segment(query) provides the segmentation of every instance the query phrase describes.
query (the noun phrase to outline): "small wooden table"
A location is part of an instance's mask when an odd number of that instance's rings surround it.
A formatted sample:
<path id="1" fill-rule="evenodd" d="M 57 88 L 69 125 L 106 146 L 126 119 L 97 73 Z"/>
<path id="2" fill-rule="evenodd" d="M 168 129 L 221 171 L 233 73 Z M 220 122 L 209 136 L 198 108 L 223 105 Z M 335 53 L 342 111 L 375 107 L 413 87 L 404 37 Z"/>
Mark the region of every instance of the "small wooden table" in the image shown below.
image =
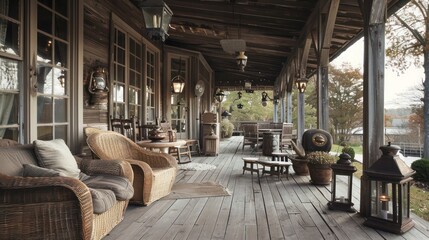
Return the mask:
<path id="1" fill-rule="evenodd" d="M 137 142 L 138 145 L 145 148 L 149 148 L 151 150 L 155 149 L 159 149 L 160 152 L 169 154 L 169 147 L 178 147 L 186 144 L 186 141 L 184 140 L 178 140 L 174 142 L 169 142 L 168 140 L 164 140 L 156 142 L 154 142 L 150 140 L 145 140 Z"/>

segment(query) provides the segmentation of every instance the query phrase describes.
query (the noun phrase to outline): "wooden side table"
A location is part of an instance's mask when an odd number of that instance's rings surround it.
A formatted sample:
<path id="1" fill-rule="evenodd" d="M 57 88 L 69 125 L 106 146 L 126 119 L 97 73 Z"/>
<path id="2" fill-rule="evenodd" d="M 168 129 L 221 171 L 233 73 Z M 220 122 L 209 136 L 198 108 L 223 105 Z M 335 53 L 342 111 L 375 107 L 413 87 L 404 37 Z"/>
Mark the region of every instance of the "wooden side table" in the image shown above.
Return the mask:
<path id="1" fill-rule="evenodd" d="M 282 175 L 286 175 L 286 176 L 289 181 L 289 167 L 293 164 L 289 162 L 275 161 L 260 160 L 256 162 L 263 166 L 262 171 L 261 178 L 264 174 L 277 175 L 279 180 L 280 180 Z M 269 170 L 266 169 L 266 167 L 269 167 Z"/>
<path id="2" fill-rule="evenodd" d="M 244 163 L 243 170 L 243 175 L 246 170 L 251 172 L 252 176 L 254 171 L 255 172 L 256 172 L 259 179 L 259 174 L 258 163 L 259 159 L 257 158 L 248 157 L 244 157 L 242 158 Z M 251 166 L 248 166 L 249 165 Z"/>

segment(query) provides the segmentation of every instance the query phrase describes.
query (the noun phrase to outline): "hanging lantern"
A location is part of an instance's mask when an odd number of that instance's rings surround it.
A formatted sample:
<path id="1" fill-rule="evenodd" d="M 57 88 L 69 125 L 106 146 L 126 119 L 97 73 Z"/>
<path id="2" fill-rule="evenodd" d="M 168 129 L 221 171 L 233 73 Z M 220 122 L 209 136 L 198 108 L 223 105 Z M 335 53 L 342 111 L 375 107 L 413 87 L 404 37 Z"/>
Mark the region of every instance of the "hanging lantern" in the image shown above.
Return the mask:
<path id="1" fill-rule="evenodd" d="M 245 68 L 247 64 L 247 59 L 249 58 L 245 55 L 244 54 L 245 52 L 244 51 L 240 51 L 238 56 L 236 57 L 236 61 L 238 66 L 240 70 L 240 71 L 244 72 L 244 68 Z"/>
<path id="2" fill-rule="evenodd" d="M 295 80 L 295 84 L 300 93 L 304 93 L 306 89 L 308 81 L 306 78 L 298 78 Z"/>
<path id="3" fill-rule="evenodd" d="M 223 90 L 219 90 L 215 95 L 215 98 L 220 104 L 223 100 L 225 95 Z"/>
<path id="4" fill-rule="evenodd" d="M 364 223 L 364 225 L 376 228 L 397 234 L 401 234 L 409 230 L 414 226 L 414 222 L 410 219 L 410 182 L 415 171 L 408 167 L 402 159 L 397 154 L 400 149 L 398 146 L 390 145 L 390 141 L 388 145 L 380 147 L 383 154 L 370 168 L 364 171 L 364 176 L 368 179 L 370 186 L 370 191 L 368 195 L 369 199 L 369 215 Z"/>
<path id="5" fill-rule="evenodd" d="M 173 13 L 169 7 L 162 1 L 158 0 L 134 0 L 137 6 L 141 8 L 144 16 L 145 24 L 149 37 L 155 40 L 160 40 L 164 41 L 168 36 L 167 31 L 168 33 L 169 26 Z"/>
<path id="6" fill-rule="evenodd" d="M 351 165 L 351 159 L 350 155 L 344 153 L 339 155 L 339 159 L 336 164 L 331 164 L 332 171 L 333 175 L 331 184 L 331 200 L 328 204 L 329 209 L 334 210 L 340 210 L 350 212 L 357 212 L 353 207 L 352 198 L 352 186 L 353 174 L 357 169 Z M 340 184 L 344 185 L 345 182 L 345 189 L 342 187 L 340 188 L 336 187 Z"/>

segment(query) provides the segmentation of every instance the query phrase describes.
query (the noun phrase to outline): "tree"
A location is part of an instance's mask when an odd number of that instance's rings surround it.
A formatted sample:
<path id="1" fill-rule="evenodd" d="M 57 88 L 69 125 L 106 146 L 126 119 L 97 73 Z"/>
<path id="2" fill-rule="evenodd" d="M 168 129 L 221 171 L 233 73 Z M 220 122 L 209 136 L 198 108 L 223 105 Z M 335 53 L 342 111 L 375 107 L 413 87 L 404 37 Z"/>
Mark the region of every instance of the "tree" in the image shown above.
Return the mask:
<path id="1" fill-rule="evenodd" d="M 412 0 L 389 19 L 386 25 L 386 31 L 387 43 L 386 54 L 389 59 L 388 64 L 399 71 L 403 71 L 409 67 L 412 64 L 419 66 L 423 65 L 425 76 L 424 82 L 423 111 L 424 120 L 423 121 L 423 126 L 424 132 L 423 136 L 424 148 L 423 157 L 429 157 L 429 16 L 429 4 L 428 0 Z"/>
<path id="2" fill-rule="evenodd" d="M 342 65 L 341 69 L 330 65 L 329 82 L 329 95 L 330 119 L 333 136 L 335 142 L 339 143 L 350 140 L 352 134 L 352 130 L 362 125 L 363 117 L 362 118 L 363 108 L 363 78 L 362 74 L 358 68 L 353 68 L 349 65 Z"/>
<path id="3" fill-rule="evenodd" d="M 261 103 L 261 95 L 262 91 L 254 91 L 254 93 L 247 93 L 242 90 L 242 98 L 238 100 L 238 91 L 230 91 L 226 93 L 226 99 L 222 103 L 222 109 L 230 112 L 231 114 L 230 118 L 231 122 L 244 121 L 272 121 L 273 117 L 273 105 L 272 101 L 268 101 L 266 107 L 263 107 Z M 273 98 L 273 91 L 266 91 L 271 98 Z M 239 110 L 237 106 L 239 103 L 243 104 L 243 108 Z"/>

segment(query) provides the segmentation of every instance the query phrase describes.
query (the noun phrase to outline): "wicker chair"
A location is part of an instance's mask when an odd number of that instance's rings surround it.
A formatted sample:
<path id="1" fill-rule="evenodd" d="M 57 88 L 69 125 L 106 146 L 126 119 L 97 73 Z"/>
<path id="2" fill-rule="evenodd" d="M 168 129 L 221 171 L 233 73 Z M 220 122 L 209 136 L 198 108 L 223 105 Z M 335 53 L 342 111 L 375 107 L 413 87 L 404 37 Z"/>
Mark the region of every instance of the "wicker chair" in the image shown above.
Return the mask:
<path id="1" fill-rule="evenodd" d="M 177 169 L 176 159 L 170 155 L 162 153 L 157 153 L 143 149 L 131 140 L 120 134 L 111 131 L 107 132 L 95 133 L 89 136 L 87 140 L 88 145 L 93 152 L 102 160 L 124 159 L 130 163 L 134 172 L 134 195 L 130 202 L 139 204 L 148 205 L 154 201 L 159 199 L 167 195 L 171 192 L 171 188 L 175 180 Z"/>
<path id="2" fill-rule="evenodd" d="M 79 239 L 98 240 L 108 234 L 123 218 L 128 201 L 117 201 L 109 210 L 100 214 L 94 214 L 91 194 L 88 188 L 84 183 L 77 179 L 69 177 L 22 177 L 23 171 L 23 164 L 29 164 L 38 165 L 33 145 L 0 147 L 0 154 L 2 158 L 2 167 L 0 171 L 0 239 Z M 130 181 L 134 180 L 131 165 L 124 161 L 112 161 L 107 163 L 99 160 L 85 160 L 77 159 L 78 166 L 81 171 L 89 175 L 107 174 L 127 177 Z"/>

